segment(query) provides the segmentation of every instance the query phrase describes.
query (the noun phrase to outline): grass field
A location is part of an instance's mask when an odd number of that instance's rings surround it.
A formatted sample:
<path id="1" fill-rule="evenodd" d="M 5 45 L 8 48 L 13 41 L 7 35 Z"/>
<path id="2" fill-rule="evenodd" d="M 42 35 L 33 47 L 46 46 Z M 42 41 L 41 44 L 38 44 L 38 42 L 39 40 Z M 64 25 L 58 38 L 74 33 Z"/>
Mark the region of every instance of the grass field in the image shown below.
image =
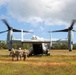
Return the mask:
<path id="1" fill-rule="evenodd" d="M 46 55 L 40 56 L 33 56 L 28 58 L 28 56 L 26 60 L 27 61 L 12 61 L 11 57 L 9 55 L 9 51 L 7 50 L 0 50 L 0 75 L 76 75 L 76 50 L 74 50 L 71 52 L 70 52 L 67 50 L 53 50 L 49 51 L 51 52 L 51 55 L 49 56 L 44 56 Z"/>

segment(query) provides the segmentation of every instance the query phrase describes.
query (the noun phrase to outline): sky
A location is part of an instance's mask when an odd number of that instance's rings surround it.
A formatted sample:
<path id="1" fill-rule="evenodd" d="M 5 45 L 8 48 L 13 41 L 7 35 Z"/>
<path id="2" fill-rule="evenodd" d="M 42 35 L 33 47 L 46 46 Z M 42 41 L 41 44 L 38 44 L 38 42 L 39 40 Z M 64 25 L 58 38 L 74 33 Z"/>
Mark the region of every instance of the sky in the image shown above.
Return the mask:
<path id="1" fill-rule="evenodd" d="M 0 18 L 5 18 L 11 27 L 16 28 L 14 29 L 19 29 L 28 30 L 26 31 L 30 30 L 34 32 L 35 33 L 30 34 L 32 33 L 25 33 L 24 35 L 24 39 L 30 39 L 33 35 L 46 39 L 50 39 L 50 33 L 48 33 L 48 31 L 59 30 L 67 28 L 70 26 L 73 19 L 76 19 L 76 0 L 0 0 Z M 52 38 L 58 39 L 62 39 L 67 38 L 68 34 L 67 36 L 67 33 L 61 32 L 63 33 L 54 33 L 52 34 Z M 0 31 L 8 30 L 7 29 L 7 28 L 5 24 L 0 20 Z M 7 36 L 7 33 L 2 33 L 4 34 L 0 34 L 0 40 L 6 40 Z M 16 38 L 21 38 L 21 33 L 13 33 L 13 36 Z M 76 43 L 76 32 L 74 32 L 74 43 Z M 76 23 L 74 26 L 74 30 L 76 30 L 76 25 L 75 27 Z"/>

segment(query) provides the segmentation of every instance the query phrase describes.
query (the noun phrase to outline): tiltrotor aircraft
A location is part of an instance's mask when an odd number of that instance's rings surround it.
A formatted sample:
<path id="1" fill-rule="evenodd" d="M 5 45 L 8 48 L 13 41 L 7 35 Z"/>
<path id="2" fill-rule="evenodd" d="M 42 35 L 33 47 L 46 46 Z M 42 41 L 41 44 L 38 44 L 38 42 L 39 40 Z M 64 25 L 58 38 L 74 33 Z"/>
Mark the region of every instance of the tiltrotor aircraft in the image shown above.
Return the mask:
<path id="1" fill-rule="evenodd" d="M 7 21 L 5 19 L 1 19 L 5 24 L 7 26 L 8 30 L 7 30 L 0 32 L 0 34 L 5 32 L 9 32 L 7 34 L 7 38 L 8 50 L 11 51 L 12 49 L 12 44 L 13 42 L 24 43 L 32 43 L 32 47 L 30 49 L 29 55 L 33 55 L 34 54 L 35 55 L 40 54 L 44 54 L 48 55 L 49 54 L 50 56 L 49 51 L 49 50 L 47 46 L 47 43 L 50 43 L 50 48 L 52 45 L 52 43 L 56 42 L 54 43 L 60 42 L 60 43 L 64 42 L 68 42 L 68 47 L 70 52 L 73 48 L 73 37 L 72 39 L 73 35 L 73 31 L 76 31 L 74 30 L 73 30 L 73 26 L 76 20 L 73 20 L 73 21 L 70 27 L 66 29 L 62 30 L 52 31 L 50 32 L 68 32 L 68 39 L 66 39 L 56 40 L 52 39 L 52 37 L 49 39 L 41 39 L 35 36 L 34 36 L 30 39 L 24 39 L 23 37 L 23 33 L 26 32 L 27 33 L 31 33 L 31 31 L 27 31 L 15 29 L 9 25 Z M 22 34 L 21 38 L 22 37 L 21 39 L 13 39 L 13 32 L 22 32 L 21 36 Z"/>

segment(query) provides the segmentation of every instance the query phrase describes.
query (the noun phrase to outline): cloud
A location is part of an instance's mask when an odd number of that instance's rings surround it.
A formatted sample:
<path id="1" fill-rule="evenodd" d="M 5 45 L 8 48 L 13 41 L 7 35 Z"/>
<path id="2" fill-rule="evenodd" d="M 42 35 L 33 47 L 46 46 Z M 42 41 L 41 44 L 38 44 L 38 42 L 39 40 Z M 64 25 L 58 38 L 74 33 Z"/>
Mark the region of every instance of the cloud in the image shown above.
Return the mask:
<path id="1" fill-rule="evenodd" d="M 76 8 L 75 10 L 76 4 L 76 0 L 9 0 L 8 5 L 8 11 L 11 16 L 19 20 L 20 21 L 27 22 L 33 25 L 38 25 L 38 24 L 43 22 L 45 25 L 53 25 L 58 24 L 56 25 L 66 24 L 70 22 L 71 22 L 72 19 L 76 19 Z M 1 0 L 1 2 L 4 1 L 4 0 Z M 6 1 L 8 0 L 5 0 Z"/>
<path id="2" fill-rule="evenodd" d="M 7 3 L 9 0 L 0 0 L 0 6 L 1 6 Z"/>
<path id="3" fill-rule="evenodd" d="M 26 18 L 23 20 L 21 21 L 25 21 L 25 22 L 30 24 L 31 25 L 36 26 L 34 27 L 38 26 L 39 22 L 40 23 L 44 21 L 39 17 L 29 17 L 31 18 Z"/>
<path id="4" fill-rule="evenodd" d="M 44 29 L 44 27 L 40 26 L 40 30 L 43 31 Z"/>

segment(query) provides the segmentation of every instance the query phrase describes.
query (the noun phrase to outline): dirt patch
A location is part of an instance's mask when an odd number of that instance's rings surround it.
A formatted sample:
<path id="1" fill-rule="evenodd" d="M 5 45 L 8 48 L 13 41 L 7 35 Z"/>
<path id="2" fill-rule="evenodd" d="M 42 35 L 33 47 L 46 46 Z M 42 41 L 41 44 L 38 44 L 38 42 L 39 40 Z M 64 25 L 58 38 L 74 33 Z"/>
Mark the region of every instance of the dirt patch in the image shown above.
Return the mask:
<path id="1" fill-rule="evenodd" d="M 0 61 L 0 63 L 9 63 L 18 64 L 16 63 L 21 64 L 31 65 L 40 66 L 66 66 L 70 64 L 63 62 L 55 63 L 57 62 L 33 62 L 21 61 Z"/>
<path id="2" fill-rule="evenodd" d="M 25 62 L 25 64 L 29 64 L 39 66 L 60 66 L 69 65 L 66 63 L 62 62 L 58 63 L 52 62 L 46 63 L 48 62 L 40 62 L 34 63 L 36 62 L 33 63 L 29 62 Z"/>

